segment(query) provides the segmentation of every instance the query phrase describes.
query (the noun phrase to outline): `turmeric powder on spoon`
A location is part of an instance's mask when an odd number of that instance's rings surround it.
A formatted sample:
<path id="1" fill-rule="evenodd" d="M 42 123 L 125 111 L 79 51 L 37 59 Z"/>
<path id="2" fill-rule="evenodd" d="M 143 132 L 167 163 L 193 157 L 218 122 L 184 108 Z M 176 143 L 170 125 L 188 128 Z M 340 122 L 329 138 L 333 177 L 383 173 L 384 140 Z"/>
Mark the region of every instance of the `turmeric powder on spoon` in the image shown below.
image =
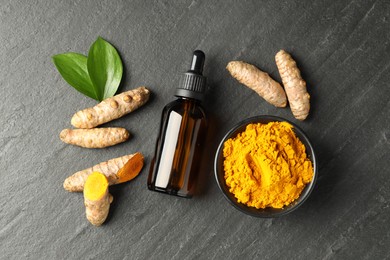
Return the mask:
<path id="1" fill-rule="evenodd" d="M 260 208 L 282 208 L 294 202 L 300 195 L 307 183 L 311 182 L 314 173 L 312 163 L 307 156 L 303 143 L 298 139 L 293 130 L 293 126 L 286 122 L 271 122 L 267 124 L 260 123 L 247 125 L 246 130 L 233 138 L 228 139 L 224 144 L 223 149 L 225 180 L 230 192 L 233 193 L 239 202 L 251 207 Z"/>

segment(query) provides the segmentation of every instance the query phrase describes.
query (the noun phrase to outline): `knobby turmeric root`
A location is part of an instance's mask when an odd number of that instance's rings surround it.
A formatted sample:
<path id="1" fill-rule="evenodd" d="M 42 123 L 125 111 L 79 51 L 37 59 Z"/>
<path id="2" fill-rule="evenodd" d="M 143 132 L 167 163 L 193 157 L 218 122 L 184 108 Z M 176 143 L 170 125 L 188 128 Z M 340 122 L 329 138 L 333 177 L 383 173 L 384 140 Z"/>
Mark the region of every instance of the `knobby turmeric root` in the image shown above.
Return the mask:
<path id="1" fill-rule="evenodd" d="M 275 55 L 275 60 L 287 95 L 291 110 L 295 118 L 299 120 L 304 120 L 309 115 L 310 105 L 309 101 L 310 97 L 306 89 L 306 82 L 302 78 L 299 70 L 296 63 L 293 59 L 290 54 L 283 50 L 281 50 Z"/>
<path id="2" fill-rule="evenodd" d="M 108 189 L 109 184 L 106 176 L 101 173 L 97 172 L 92 172 L 86 180 L 83 192 L 84 194 L 84 204 L 86 208 L 86 216 L 89 222 L 95 226 L 99 226 L 104 223 L 108 215 L 110 206 L 113 200 L 112 194 L 109 194 Z"/>
<path id="3" fill-rule="evenodd" d="M 280 84 L 272 79 L 268 74 L 260 70 L 254 66 L 245 62 L 241 61 L 232 61 L 228 63 L 227 68 L 231 75 L 241 83 L 253 90 L 271 104 L 277 107 L 285 107 L 287 102 L 286 96 L 284 91 Z"/>
<path id="4" fill-rule="evenodd" d="M 63 186 L 65 190 L 72 192 L 79 192 L 83 191 L 85 182 L 90 174 L 96 171 L 100 172 L 106 176 L 108 181 L 108 184 L 111 185 L 117 184 L 129 181 L 136 177 L 142 169 L 144 162 L 144 156 L 140 153 L 136 153 L 112 159 L 106 162 L 103 162 L 92 167 L 75 173 L 67 178 L 64 182 Z"/>
<path id="5" fill-rule="evenodd" d="M 71 122 L 72 125 L 77 128 L 93 128 L 97 126 L 121 117 L 135 110 L 143 105 L 147 102 L 149 98 L 150 92 L 147 88 L 142 86 L 136 89 L 124 92 L 115 96 L 111 97 L 104 100 L 100 103 L 93 107 L 89 108 L 79 111 L 72 117 Z"/>
<path id="6" fill-rule="evenodd" d="M 114 128 L 105 128 L 83 129 L 65 129 L 61 131 L 60 135 L 60 139 L 65 143 L 79 146 L 87 148 L 102 148 L 115 145 L 121 143 L 125 141 L 129 138 L 130 134 L 125 128 L 116 127 Z"/>

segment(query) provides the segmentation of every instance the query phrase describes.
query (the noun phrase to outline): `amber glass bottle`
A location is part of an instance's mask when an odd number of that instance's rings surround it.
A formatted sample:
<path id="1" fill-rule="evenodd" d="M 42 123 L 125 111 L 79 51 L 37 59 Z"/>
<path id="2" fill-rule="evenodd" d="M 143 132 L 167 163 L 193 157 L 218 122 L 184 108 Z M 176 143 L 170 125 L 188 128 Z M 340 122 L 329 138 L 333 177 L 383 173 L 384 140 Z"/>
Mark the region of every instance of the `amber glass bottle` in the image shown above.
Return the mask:
<path id="1" fill-rule="evenodd" d="M 193 54 L 191 69 L 187 72 L 181 85 L 177 90 L 175 95 L 178 99 L 168 104 L 163 110 L 159 134 L 157 141 L 154 157 L 152 161 L 148 178 L 148 189 L 179 196 L 184 197 L 191 197 L 195 189 L 196 180 L 201 162 L 201 152 L 207 127 L 207 123 L 205 113 L 200 104 L 204 97 L 206 78 L 202 75 L 205 56 L 202 51 L 197 50 Z"/>

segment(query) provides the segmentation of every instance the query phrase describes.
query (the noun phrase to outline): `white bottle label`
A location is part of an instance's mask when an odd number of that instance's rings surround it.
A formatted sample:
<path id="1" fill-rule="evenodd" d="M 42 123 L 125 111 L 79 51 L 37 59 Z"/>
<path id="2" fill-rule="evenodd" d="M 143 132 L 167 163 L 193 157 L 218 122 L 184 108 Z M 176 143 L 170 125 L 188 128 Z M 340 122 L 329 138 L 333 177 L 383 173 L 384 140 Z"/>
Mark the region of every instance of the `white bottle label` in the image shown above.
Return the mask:
<path id="1" fill-rule="evenodd" d="M 160 159 L 159 166 L 157 173 L 156 183 L 156 187 L 165 188 L 167 187 L 171 173 L 172 165 L 174 157 L 180 129 L 182 120 L 182 116 L 176 112 L 172 111 L 169 118 L 162 153 L 162 155 Z"/>

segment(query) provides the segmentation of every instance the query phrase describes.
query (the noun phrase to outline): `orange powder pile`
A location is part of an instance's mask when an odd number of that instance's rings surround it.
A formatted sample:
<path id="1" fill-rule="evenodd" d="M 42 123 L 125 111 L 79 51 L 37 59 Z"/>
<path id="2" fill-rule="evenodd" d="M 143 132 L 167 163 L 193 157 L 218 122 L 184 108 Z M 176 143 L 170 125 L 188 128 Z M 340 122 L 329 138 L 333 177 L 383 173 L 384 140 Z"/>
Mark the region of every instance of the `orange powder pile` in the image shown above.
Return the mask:
<path id="1" fill-rule="evenodd" d="M 224 144 L 223 154 L 224 158 L 224 163 L 225 181 L 231 193 L 233 193 L 239 202 L 251 207 L 260 208 L 272 207 L 275 208 L 282 208 L 288 205 L 298 198 L 307 183 L 311 181 L 313 177 L 313 166 L 305 151 L 305 147 L 302 143 L 296 136 L 291 125 L 286 122 L 271 122 L 267 124 L 249 124 L 244 132 L 240 133 L 234 138 L 228 139 Z"/>

